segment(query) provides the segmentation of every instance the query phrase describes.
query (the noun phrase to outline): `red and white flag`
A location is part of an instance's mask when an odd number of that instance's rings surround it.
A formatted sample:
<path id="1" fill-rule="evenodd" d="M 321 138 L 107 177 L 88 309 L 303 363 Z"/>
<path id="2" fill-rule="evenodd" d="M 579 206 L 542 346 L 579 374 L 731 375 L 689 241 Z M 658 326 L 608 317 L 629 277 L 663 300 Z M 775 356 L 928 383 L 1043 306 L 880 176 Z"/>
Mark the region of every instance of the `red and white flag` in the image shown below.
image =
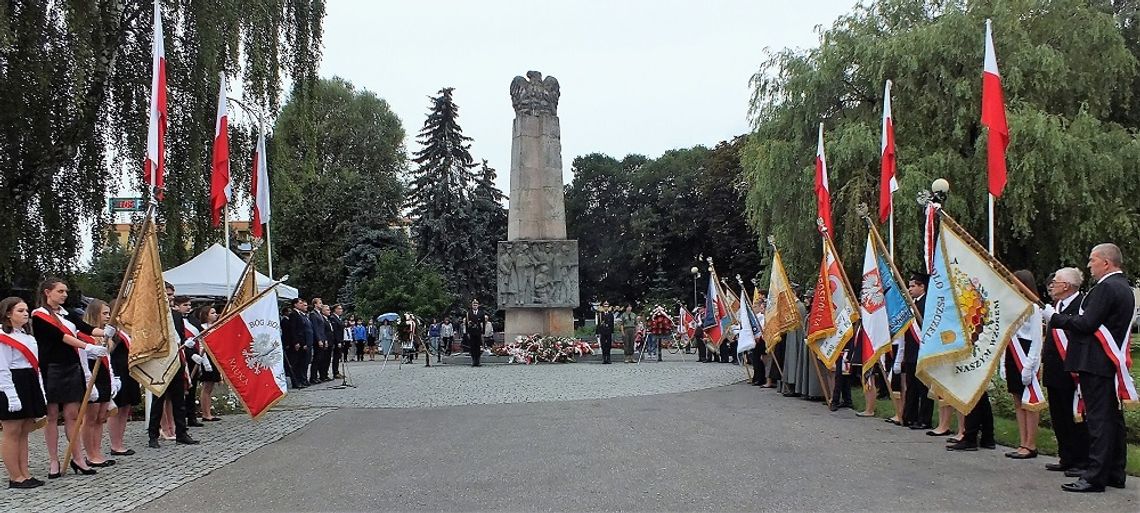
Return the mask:
<path id="1" fill-rule="evenodd" d="M 677 328 L 678 332 L 683 334 L 690 340 L 696 335 L 697 323 L 693 315 L 683 306 L 681 306 L 679 312 L 679 321 L 677 324 Z"/>
<path id="2" fill-rule="evenodd" d="M 831 200 L 829 188 L 827 168 L 824 151 L 823 134 L 823 123 L 820 123 L 818 135 L 817 155 L 815 161 L 815 190 L 817 198 L 817 216 L 822 219 L 829 238 L 834 233 L 833 228 L 830 204 Z"/>
<path id="3" fill-rule="evenodd" d="M 1004 104 L 1004 100 L 993 41 L 991 21 L 986 19 L 984 68 L 983 73 L 981 123 L 988 128 L 987 151 L 988 186 L 990 195 L 996 198 L 1001 196 L 1007 181 L 1007 171 L 1005 153 L 1010 139 Z"/>
<path id="4" fill-rule="evenodd" d="M 167 125 L 166 68 L 160 2 L 155 0 L 154 7 L 152 82 L 146 156 L 144 162 L 144 181 L 155 190 L 156 197 L 161 198 L 164 184 L 165 160 L 165 137 Z"/>
<path id="5" fill-rule="evenodd" d="M 242 306 L 234 313 L 226 316 L 204 334 L 201 341 L 218 364 L 218 370 L 222 373 L 251 416 L 257 418 L 286 395 L 286 387 L 279 317 L 276 292 L 270 291 L 259 298 Z"/>
<path id="6" fill-rule="evenodd" d="M 266 158 L 264 133 L 260 133 L 258 139 L 253 159 L 253 163 L 251 193 L 254 199 L 251 233 L 255 238 L 264 238 L 263 226 L 270 221 L 270 193 Z"/>
<path id="7" fill-rule="evenodd" d="M 896 177 L 896 163 L 894 130 L 891 103 L 891 90 L 892 82 L 888 79 L 885 84 L 883 116 L 882 123 L 880 199 L 879 213 L 880 223 L 886 222 L 893 210 L 893 193 L 899 189 Z"/>
<path id="8" fill-rule="evenodd" d="M 210 193 L 211 203 L 211 220 L 213 228 L 219 226 L 221 215 L 231 199 L 232 191 L 230 180 L 229 151 L 228 138 L 228 112 L 226 96 L 226 80 L 223 72 L 220 76 L 220 87 L 212 161 L 211 189 Z"/>

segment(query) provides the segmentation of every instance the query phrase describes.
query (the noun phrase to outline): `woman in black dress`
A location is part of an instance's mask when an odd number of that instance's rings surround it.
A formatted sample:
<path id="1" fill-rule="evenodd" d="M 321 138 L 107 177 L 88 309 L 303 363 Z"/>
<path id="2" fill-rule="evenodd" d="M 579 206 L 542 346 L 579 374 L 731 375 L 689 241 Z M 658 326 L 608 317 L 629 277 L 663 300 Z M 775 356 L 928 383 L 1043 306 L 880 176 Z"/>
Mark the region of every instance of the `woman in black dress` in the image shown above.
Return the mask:
<path id="1" fill-rule="evenodd" d="M 204 363 L 198 379 L 202 384 L 200 395 L 201 420 L 207 422 L 220 421 L 221 419 L 213 414 L 212 407 L 212 393 L 216 384 L 222 379 L 215 360 L 207 352 L 206 356 L 208 363 Z M 199 323 L 201 330 L 205 330 L 216 321 L 218 317 L 217 310 L 212 305 L 206 305 L 196 309 L 194 317 Z"/>
<path id="2" fill-rule="evenodd" d="M 124 435 L 132 408 L 142 402 L 141 386 L 128 372 L 128 358 L 130 347 L 129 335 L 119 330 L 115 337 L 115 342 L 110 356 L 112 368 L 119 372 L 117 376 L 121 383 L 118 392 L 113 399 L 117 409 L 110 415 L 107 421 L 110 441 L 111 455 L 118 456 L 130 456 L 136 452 L 124 446 Z"/>
<path id="3" fill-rule="evenodd" d="M 35 420 L 46 414 L 46 405 L 39 375 L 38 346 L 35 338 L 27 333 L 30 314 L 27 304 L 21 298 L 9 297 L 0 302 L 0 426 L 3 430 L 0 446 L 0 454 L 9 477 L 9 488 L 31 488 L 42 486 L 44 482 L 34 478 L 30 474 L 28 456 L 28 435 L 34 430 Z"/>
<path id="4" fill-rule="evenodd" d="M 96 328 L 86 323 L 77 315 L 61 307 L 68 297 L 68 287 L 63 281 L 55 278 L 47 278 L 37 289 L 37 307 L 32 314 L 32 332 L 38 344 L 46 402 L 47 422 L 45 429 L 45 439 L 49 460 L 49 479 L 60 477 L 58 418 L 63 413 L 67 437 L 75 431 L 78 414 L 86 389 L 84 366 L 80 354 L 81 350 L 86 352 L 84 359 L 89 355 L 99 358 L 109 354 L 104 346 L 84 342 L 77 337 L 81 333 L 89 335 L 98 340 L 116 333 L 112 327 Z M 97 472 L 88 466 L 82 454 L 82 443 L 72 443 L 73 450 L 69 457 L 69 465 L 76 474 L 92 475 Z"/>

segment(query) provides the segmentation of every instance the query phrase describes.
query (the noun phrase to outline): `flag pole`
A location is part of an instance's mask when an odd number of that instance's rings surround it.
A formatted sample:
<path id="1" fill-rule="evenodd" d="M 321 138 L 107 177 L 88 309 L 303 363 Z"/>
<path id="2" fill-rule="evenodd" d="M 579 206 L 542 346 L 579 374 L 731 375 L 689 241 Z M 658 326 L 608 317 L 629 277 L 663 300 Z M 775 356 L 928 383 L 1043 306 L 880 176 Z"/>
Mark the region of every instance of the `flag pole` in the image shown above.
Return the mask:
<path id="1" fill-rule="evenodd" d="M 988 199 L 988 251 L 991 256 L 994 255 L 994 247 L 995 243 L 994 234 L 994 197 L 992 193 L 987 193 Z"/>
<path id="2" fill-rule="evenodd" d="M 273 256 L 270 231 L 271 218 L 265 220 L 265 238 L 267 250 L 267 265 L 268 277 L 272 280 L 274 276 L 273 271 Z M 271 199 L 270 190 L 265 190 L 267 210 L 271 210 Z M 264 138 L 264 120 L 259 115 L 259 126 L 260 136 Z M 266 181 L 267 187 L 269 182 L 267 169 L 262 169 L 259 171 L 266 174 Z M 267 154 L 260 157 L 268 162 Z M 256 197 L 254 201 L 256 204 Z"/>
<path id="3" fill-rule="evenodd" d="M 889 251 L 892 261 L 895 257 L 895 249 L 894 220 L 893 203 L 892 201 L 891 210 L 889 217 Z"/>
<path id="4" fill-rule="evenodd" d="M 224 213 L 224 237 L 226 252 L 225 267 L 227 290 L 227 303 L 232 297 L 232 284 L 230 270 L 230 228 L 230 221 L 228 205 L 223 207 Z"/>

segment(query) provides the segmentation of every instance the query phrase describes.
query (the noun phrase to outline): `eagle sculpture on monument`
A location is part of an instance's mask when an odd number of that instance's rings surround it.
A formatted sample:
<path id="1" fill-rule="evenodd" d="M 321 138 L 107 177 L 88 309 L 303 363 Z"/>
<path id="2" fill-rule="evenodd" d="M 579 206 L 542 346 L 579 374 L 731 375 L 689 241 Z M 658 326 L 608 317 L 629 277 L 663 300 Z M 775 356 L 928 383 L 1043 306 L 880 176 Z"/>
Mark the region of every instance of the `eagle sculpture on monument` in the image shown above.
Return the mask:
<path id="1" fill-rule="evenodd" d="M 525 76 L 515 76 L 510 85 L 510 92 L 514 109 L 517 114 L 523 114 L 539 116 L 544 114 L 557 115 L 557 107 L 560 94 L 559 84 L 556 78 L 552 76 L 543 77 L 540 71 L 528 71 Z"/>

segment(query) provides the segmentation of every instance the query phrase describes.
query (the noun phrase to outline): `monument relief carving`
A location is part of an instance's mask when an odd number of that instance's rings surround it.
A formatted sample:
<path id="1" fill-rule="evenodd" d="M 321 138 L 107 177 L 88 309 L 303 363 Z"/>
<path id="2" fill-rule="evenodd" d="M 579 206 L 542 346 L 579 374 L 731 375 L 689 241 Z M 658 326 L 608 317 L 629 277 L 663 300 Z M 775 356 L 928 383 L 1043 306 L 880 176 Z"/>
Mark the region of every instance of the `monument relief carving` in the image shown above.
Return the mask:
<path id="1" fill-rule="evenodd" d="M 579 276 L 577 240 L 539 240 L 517 241 L 499 241 L 498 246 L 498 304 L 505 308 L 520 307 L 524 308 L 567 307 L 578 307 L 579 289 Z"/>

